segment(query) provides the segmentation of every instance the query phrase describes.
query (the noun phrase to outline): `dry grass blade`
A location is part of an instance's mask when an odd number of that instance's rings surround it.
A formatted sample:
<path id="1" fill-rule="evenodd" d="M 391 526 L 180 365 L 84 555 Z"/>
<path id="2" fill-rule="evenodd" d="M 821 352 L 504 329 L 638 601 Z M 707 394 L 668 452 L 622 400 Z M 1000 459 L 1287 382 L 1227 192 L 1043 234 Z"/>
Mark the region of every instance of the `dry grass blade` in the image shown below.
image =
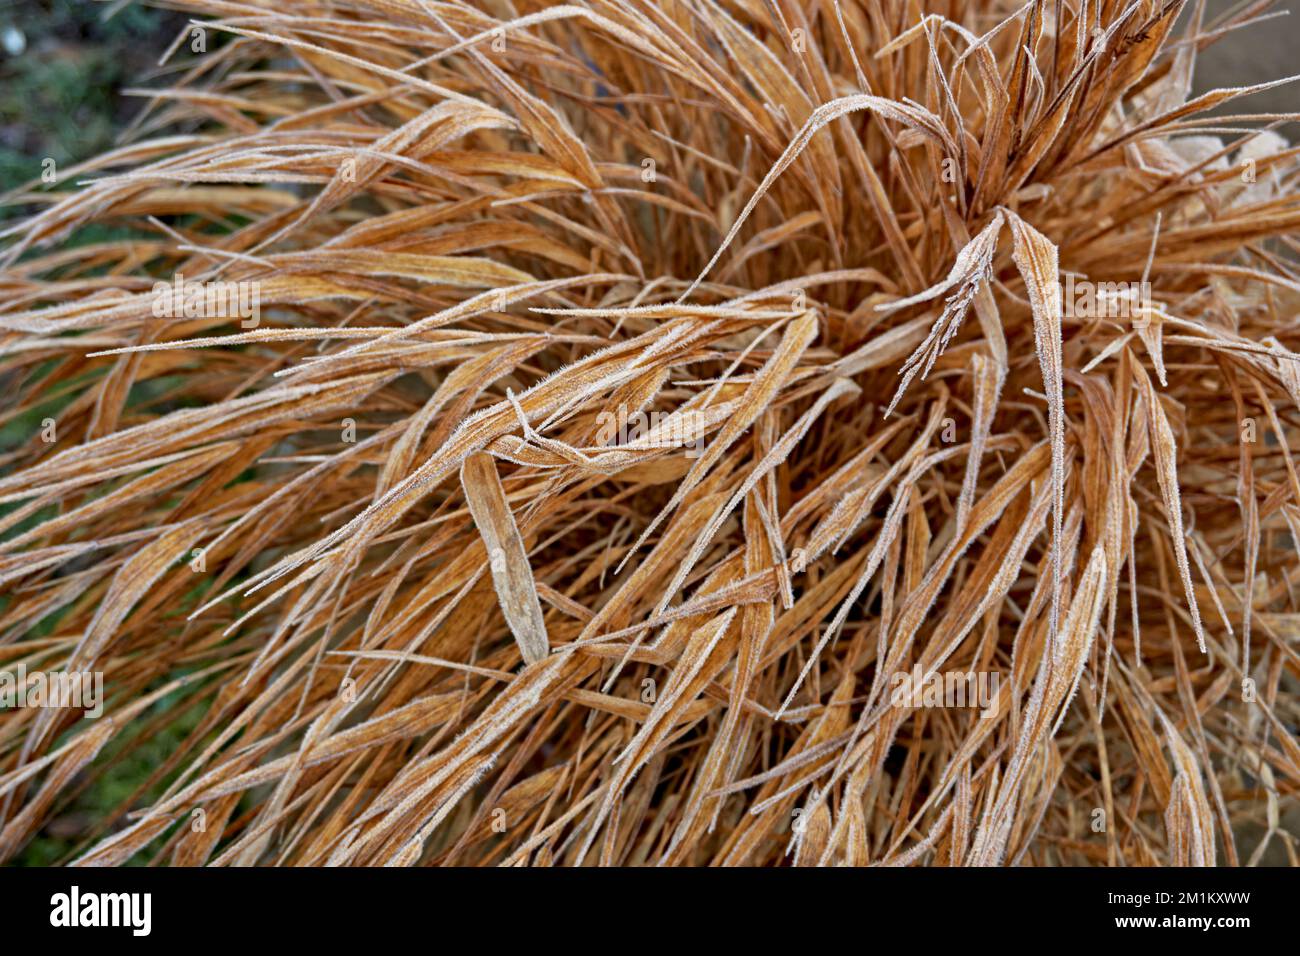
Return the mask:
<path id="1" fill-rule="evenodd" d="M 545 658 L 549 651 L 549 643 L 539 597 L 522 538 L 512 515 L 499 476 L 490 455 L 478 453 L 468 457 L 461 468 L 461 481 L 470 510 L 487 550 L 492 579 L 506 620 L 519 646 L 525 663 L 535 663 Z"/>

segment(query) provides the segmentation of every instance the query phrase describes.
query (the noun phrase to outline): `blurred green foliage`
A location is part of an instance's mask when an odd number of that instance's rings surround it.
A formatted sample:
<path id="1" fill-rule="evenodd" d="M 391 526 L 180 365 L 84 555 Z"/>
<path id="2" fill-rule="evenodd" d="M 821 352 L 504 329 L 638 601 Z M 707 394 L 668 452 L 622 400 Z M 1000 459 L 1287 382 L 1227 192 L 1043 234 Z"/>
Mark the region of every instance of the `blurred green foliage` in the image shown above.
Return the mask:
<path id="1" fill-rule="evenodd" d="M 119 95 L 122 87 L 140 85 L 185 18 L 175 14 L 130 3 L 105 20 L 110 5 L 89 0 L 0 0 L 0 31 L 16 27 L 26 47 L 15 55 L 0 50 L 0 194 L 40 177 L 42 160 L 50 157 L 61 167 L 79 162 L 113 147 L 117 136 L 139 109 L 143 101 Z M 65 805 L 13 861 L 20 866 L 44 866 L 64 862 L 86 846 L 85 834 L 133 795 L 197 725 L 207 701 L 190 707 L 145 740 L 115 737 L 95 761 L 106 770 Z M 0 449 L 9 449 L 31 437 L 45 415 L 53 416 L 76 395 L 75 389 L 0 426 Z M 134 234 L 130 229 L 93 225 L 77 231 L 69 241 L 80 245 Z M 151 707 L 150 714 L 165 714 L 175 707 L 183 691 Z M 0 221 L 29 213 L 31 206 L 0 206 Z M 157 800 L 169 779 L 151 787 L 145 802 Z M 46 619 L 39 626 L 47 632 L 57 626 L 57 619 Z M 132 862 L 144 862 L 153 846 Z M 161 391 L 164 383 L 145 383 Z M 134 724 L 148 725 L 148 716 Z"/>
<path id="2" fill-rule="evenodd" d="M 119 96 L 120 88 L 138 83 L 169 41 L 174 19 L 173 15 L 131 3 L 106 20 L 102 19 L 110 6 L 88 0 L 20 0 L 16 3 L 0 4 L 0 30 L 16 28 L 25 40 L 25 49 L 15 55 L 0 52 L 0 193 L 40 176 L 42 159 L 51 158 L 60 166 L 78 162 L 112 147 L 119 129 L 139 107 L 139 101 Z M 18 207 L 0 207 L 0 220 L 20 214 Z"/>
<path id="3" fill-rule="evenodd" d="M 97 765 L 109 767 L 108 772 L 97 777 L 92 785 L 83 790 L 46 825 L 39 835 L 28 844 L 13 862 L 18 866 L 47 866 L 63 864 L 87 847 L 83 834 L 129 799 L 156 768 L 172 755 L 198 723 L 206 707 L 206 703 L 190 708 L 151 737 L 132 744 L 130 737 L 115 737 L 96 759 Z M 141 801 L 145 804 L 156 802 L 176 773 L 148 789 Z M 127 865 L 144 865 L 166 838 L 161 837 L 134 857 Z M 166 713 L 176 706 L 179 692 L 157 702 L 150 710 L 150 714 Z M 135 724 L 147 723 L 147 717 Z"/>

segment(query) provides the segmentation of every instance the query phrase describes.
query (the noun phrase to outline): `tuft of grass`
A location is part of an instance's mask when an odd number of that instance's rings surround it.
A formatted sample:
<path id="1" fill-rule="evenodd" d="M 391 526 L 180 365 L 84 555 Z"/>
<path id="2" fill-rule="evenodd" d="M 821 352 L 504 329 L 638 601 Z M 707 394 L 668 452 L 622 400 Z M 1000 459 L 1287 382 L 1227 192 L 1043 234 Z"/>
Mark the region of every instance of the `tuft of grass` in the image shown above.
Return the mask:
<path id="1" fill-rule="evenodd" d="M 0 668 L 102 673 L 106 715 L 18 708 L 0 720 L 0 861 L 59 835 L 80 865 L 1238 865 L 1296 857 L 1292 810 L 1299 781 L 1295 591 L 1300 488 L 1291 441 L 1300 411 L 1299 153 L 1282 135 L 1300 115 L 1223 112 L 1259 86 L 1190 94 L 1198 52 L 1264 11 L 1260 3 L 1215 20 L 1181 0 L 1006 2 L 755 4 L 594 0 L 582 3 L 243 3 L 172 0 L 201 30 L 180 33 L 127 141 L 44 184 L 23 183 L 3 198 L 37 210 L 0 230 L 0 384 L 6 391 L 0 470 Z M 144 754 L 150 776 L 87 814 L 80 800 Z M 199 300 L 167 299 L 191 282 Z"/>

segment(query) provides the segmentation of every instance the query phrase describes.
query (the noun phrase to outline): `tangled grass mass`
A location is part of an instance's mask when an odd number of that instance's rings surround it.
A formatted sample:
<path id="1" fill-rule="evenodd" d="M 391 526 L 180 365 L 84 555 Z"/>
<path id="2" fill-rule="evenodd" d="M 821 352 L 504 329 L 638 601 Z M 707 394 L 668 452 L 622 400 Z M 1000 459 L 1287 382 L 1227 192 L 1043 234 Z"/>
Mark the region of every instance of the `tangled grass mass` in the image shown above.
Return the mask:
<path id="1" fill-rule="evenodd" d="M 1260 86 L 1190 93 L 1200 51 L 1271 14 L 1262 0 L 1213 21 L 1200 1 L 796 0 L 472 0 L 168 0 L 195 19 L 169 50 L 121 147 L 3 197 L 30 210 L 0 231 L 0 373 L 4 426 L 23 430 L 0 460 L 0 668 L 102 676 L 103 716 L 65 707 L 11 707 L 0 716 L 0 860 L 10 860 L 60 819 L 80 865 L 1239 865 L 1297 857 L 1287 820 L 1300 784 L 1297 417 L 1300 413 L 1300 168 L 1284 114 L 1250 115 L 1236 101 Z M 176 742 L 111 813 L 71 814 L 86 790 L 167 732 Z M 77 241 L 94 224 L 117 238 Z"/>

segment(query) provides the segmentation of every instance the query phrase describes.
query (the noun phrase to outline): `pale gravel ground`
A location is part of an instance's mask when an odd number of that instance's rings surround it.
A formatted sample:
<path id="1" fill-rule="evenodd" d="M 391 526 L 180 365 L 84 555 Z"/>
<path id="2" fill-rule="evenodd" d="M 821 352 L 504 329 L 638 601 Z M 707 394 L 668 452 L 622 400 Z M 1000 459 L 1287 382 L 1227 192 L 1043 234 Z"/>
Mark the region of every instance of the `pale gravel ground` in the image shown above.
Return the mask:
<path id="1" fill-rule="evenodd" d="M 1229 35 L 1198 56 L 1194 90 L 1198 94 L 1219 87 L 1257 84 L 1300 73 L 1300 0 L 1281 0 L 1274 10 L 1292 10 L 1290 15 L 1251 25 Z M 1227 105 L 1228 111 L 1300 112 L 1300 80 L 1293 84 L 1262 92 Z M 1205 23 L 1211 23 L 1216 17 L 1238 5 L 1220 0 L 1208 0 Z M 1300 124 L 1291 123 L 1278 131 L 1292 142 L 1300 141 Z"/>

